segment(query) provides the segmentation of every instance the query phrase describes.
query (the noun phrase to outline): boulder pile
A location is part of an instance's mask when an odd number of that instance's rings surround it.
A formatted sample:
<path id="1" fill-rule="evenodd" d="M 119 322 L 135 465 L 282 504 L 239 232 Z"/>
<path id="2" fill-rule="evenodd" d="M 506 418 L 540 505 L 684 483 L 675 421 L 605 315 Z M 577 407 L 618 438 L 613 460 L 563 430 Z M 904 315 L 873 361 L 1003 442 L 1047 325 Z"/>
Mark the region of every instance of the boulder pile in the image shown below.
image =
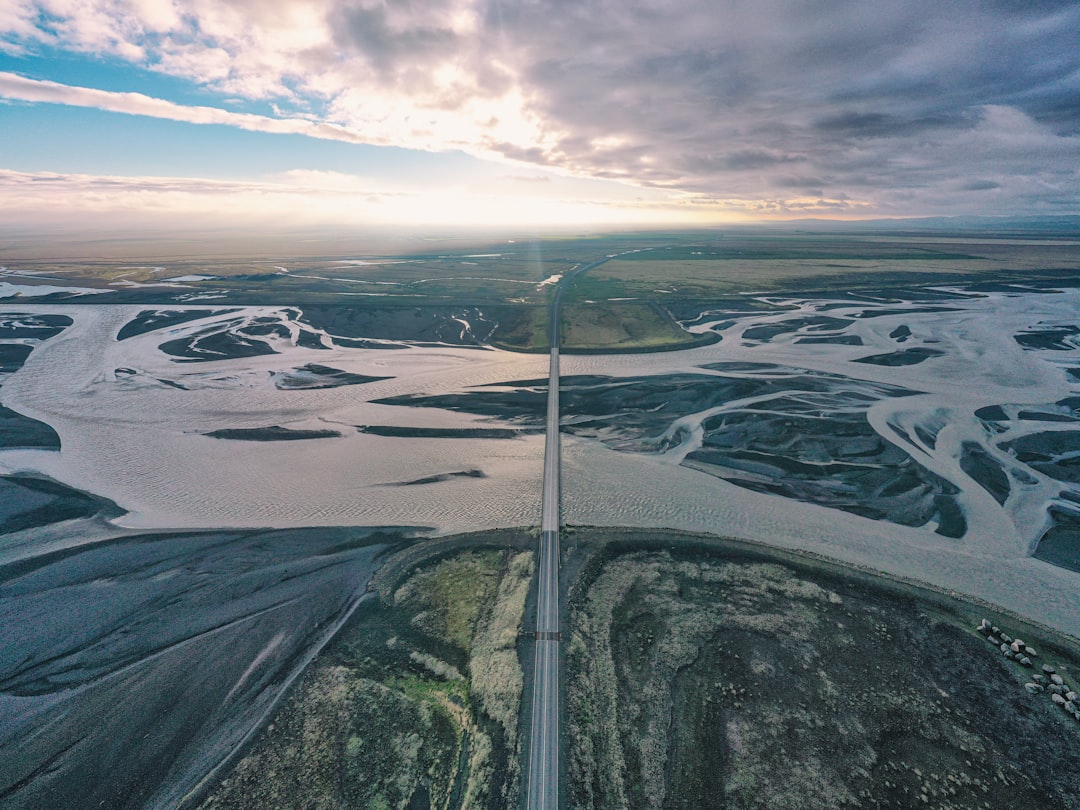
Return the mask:
<path id="1" fill-rule="evenodd" d="M 1049 694 L 1051 701 L 1075 719 L 1080 722 L 1080 695 L 1070 687 L 1051 664 L 1042 664 L 1042 674 L 1033 674 L 1030 681 L 1023 686 L 1029 694 L 1034 695 L 1045 693 Z M 1032 658 L 1038 657 L 1037 650 L 1020 639 L 1014 639 L 984 617 L 976 629 L 992 645 L 997 648 L 1004 657 L 1026 668 L 1033 668 Z"/>

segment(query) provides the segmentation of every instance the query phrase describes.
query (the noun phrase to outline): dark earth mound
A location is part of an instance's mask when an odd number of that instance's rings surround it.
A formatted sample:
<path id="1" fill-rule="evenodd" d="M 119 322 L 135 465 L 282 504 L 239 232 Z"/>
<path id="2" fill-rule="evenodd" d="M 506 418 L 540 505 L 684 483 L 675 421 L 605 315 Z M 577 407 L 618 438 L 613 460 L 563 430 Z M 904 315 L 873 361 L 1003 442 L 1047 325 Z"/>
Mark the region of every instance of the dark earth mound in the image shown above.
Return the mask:
<path id="1" fill-rule="evenodd" d="M 915 365 L 933 357 L 945 355 L 943 351 L 924 347 L 917 347 L 894 352 L 867 356 L 854 360 L 853 362 L 872 364 L 890 367 L 895 367 Z"/>
<path id="2" fill-rule="evenodd" d="M 1054 506 L 1047 511 L 1051 524 L 1038 542 L 1034 556 L 1052 564 L 1080 572 L 1080 503 L 1070 509 Z"/>
<path id="3" fill-rule="evenodd" d="M 342 436 L 340 432 L 328 429 L 318 430 L 297 430 L 276 426 L 269 427 L 221 429 L 204 434 L 209 437 L 218 439 L 269 442 L 331 438 L 338 438 Z"/>
<path id="4" fill-rule="evenodd" d="M 32 346 L 24 344 L 0 344 L 0 373 L 14 373 L 20 369 L 29 355 L 34 350 Z"/>
<path id="5" fill-rule="evenodd" d="M 344 386 L 364 384 L 393 378 L 386 376 L 372 376 L 353 373 L 318 364 L 310 363 L 291 371 L 281 373 L 275 377 L 275 386 L 282 390 L 313 390 L 334 388 Z"/>
<path id="6" fill-rule="evenodd" d="M 539 432 L 539 429 L 489 428 L 437 428 L 372 425 L 356 426 L 359 432 L 374 435 L 397 438 L 472 439 L 510 439 Z"/>
<path id="7" fill-rule="evenodd" d="M 433 475 L 420 478 L 395 484 L 397 486 L 410 486 L 421 485 L 444 482 L 458 478 L 485 478 L 488 476 L 482 470 L 476 469 L 470 469 L 468 470 L 458 471 Z"/>
<path id="8" fill-rule="evenodd" d="M 153 331 L 199 319 L 229 314 L 237 311 L 233 309 L 227 309 L 214 311 L 202 310 L 180 310 L 164 309 L 162 310 L 144 310 L 121 328 L 117 335 L 117 340 L 123 340 Z"/>
<path id="9" fill-rule="evenodd" d="M 267 342 L 230 331 L 211 331 L 188 337 L 167 341 L 159 346 L 161 351 L 179 359 L 173 362 L 203 362 L 226 359 L 233 359 L 278 354 Z"/>
<path id="10" fill-rule="evenodd" d="M 1068 351 L 1074 350 L 1076 346 L 1071 344 L 1068 339 L 1080 334 L 1080 327 L 1068 325 L 1061 327 L 1030 331 L 1015 335 L 1015 341 L 1025 349 L 1032 350 Z"/>
<path id="11" fill-rule="evenodd" d="M 59 437 L 55 430 L 47 424 L 24 415 L 0 405 L 0 449 L 34 449 L 59 450 L 61 446 Z"/>
<path id="12" fill-rule="evenodd" d="M 63 521 L 89 517 L 100 514 L 112 517 L 120 515 L 124 512 L 110 501 L 66 486 L 48 479 L 23 475 L 0 476 L 0 534 L 45 526 Z"/>
<path id="13" fill-rule="evenodd" d="M 43 340 L 56 336 L 73 323 L 71 318 L 63 315 L 47 314 L 5 313 L 0 317 L 0 339 L 23 339 L 27 338 Z"/>

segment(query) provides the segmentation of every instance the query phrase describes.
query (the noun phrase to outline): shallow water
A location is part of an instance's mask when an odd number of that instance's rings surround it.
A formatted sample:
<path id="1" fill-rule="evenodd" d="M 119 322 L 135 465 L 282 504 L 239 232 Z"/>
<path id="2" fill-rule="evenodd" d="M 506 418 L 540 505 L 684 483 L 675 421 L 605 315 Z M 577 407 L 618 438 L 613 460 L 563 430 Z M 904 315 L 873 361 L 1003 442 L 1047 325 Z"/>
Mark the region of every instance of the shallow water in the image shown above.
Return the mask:
<path id="1" fill-rule="evenodd" d="M 389 342 L 399 351 L 340 347 L 331 334 L 308 325 L 295 307 L 184 308 L 186 320 L 145 332 L 123 327 L 145 313 L 139 306 L 37 305 L 31 312 L 67 316 L 75 323 L 37 346 L 20 370 L 3 381 L 2 404 L 53 427 L 61 439 L 60 453 L 17 449 L 0 454 L 0 472 L 31 470 L 110 499 L 127 511 L 120 525 L 143 528 L 351 525 L 424 525 L 449 532 L 537 522 L 543 437 L 529 431 L 491 432 L 530 422 L 529 409 L 406 407 L 407 402 L 436 405 L 449 394 L 466 403 L 515 393 L 514 380 L 544 380 L 547 357 L 485 349 Z M 675 524 L 717 531 L 710 519 L 690 520 L 701 497 L 722 502 L 737 481 L 734 498 L 754 504 L 748 527 L 774 511 L 787 516 L 796 537 L 828 499 L 794 492 L 795 499 L 762 492 L 792 490 L 776 472 L 827 461 L 845 448 L 807 440 L 798 419 L 845 419 L 915 463 L 925 481 L 943 481 L 952 512 L 937 514 L 931 501 L 898 519 L 924 544 L 1004 560 L 1029 556 L 1057 513 L 1076 511 L 1072 441 L 1080 419 L 1068 398 L 1079 394 L 1080 343 L 1075 333 L 1080 291 L 1005 290 L 987 293 L 928 289 L 925 301 L 769 298 L 784 311 L 695 316 L 691 329 L 719 331 L 722 342 L 688 351 L 639 355 L 565 356 L 563 376 L 587 375 L 618 380 L 654 379 L 645 418 L 628 402 L 600 407 L 583 429 L 581 417 L 564 414 L 567 428 L 578 436 L 563 490 L 569 521 L 638 524 L 656 510 L 682 515 Z M 679 482 L 676 493 L 657 480 L 639 491 L 633 509 L 612 505 L 589 471 L 609 463 L 624 464 L 628 482 L 643 465 Z M 667 407 L 664 374 L 671 378 L 671 397 L 687 397 L 687 380 L 759 386 L 752 395 Z M 270 426 L 326 438 L 268 442 L 221 439 L 206 435 L 255 436 Z M 752 460 L 735 445 L 746 440 L 735 426 L 757 420 L 759 440 Z M 913 534 L 875 520 L 862 519 L 860 530 L 889 538 Z M 313 366 L 338 386 L 306 388 L 282 381 L 307 380 Z M 900 353 L 920 361 L 896 366 L 861 361 Z M 953 538 L 929 537 L 951 519 Z M 983 418 L 991 406 L 999 406 L 996 421 Z M 691 462 L 713 474 L 686 470 Z M 208 335 L 219 342 L 199 348 Z M 191 351 L 166 353 L 181 344 Z"/>
<path id="2" fill-rule="evenodd" d="M 235 750 L 364 594 L 380 547 L 373 538 L 358 545 L 346 541 L 369 532 L 347 526 L 416 526 L 425 533 L 538 522 L 543 436 L 516 432 L 490 434 L 486 420 L 368 404 L 372 398 L 543 373 L 546 359 L 479 350 L 399 345 L 399 351 L 341 348 L 299 327 L 296 310 L 268 308 L 224 313 L 207 308 L 203 317 L 117 335 L 142 307 L 39 307 L 41 313 L 68 313 L 73 323 L 48 340 L 12 335 L 33 350 L 0 383 L 0 401 L 22 420 L 36 419 L 56 429 L 60 450 L 18 448 L 0 452 L 6 491 L 26 490 L 14 473 L 50 476 L 39 488 L 60 493 L 48 501 L 34 489 L 0 516 L 0 803 L 7 807 L 172 807 Z M 159 348 L 205 332 L 235 332 L 250 325 L 264 329 L 265 353 L 190 363 Z M 54 525 L 36 526 L 40 512 L 61 498 L 77 500 L 63 485 L 98 495 Z M 372 425 L 436 429 L 456 438 L 379 436 L 358 429 Z"/>
<path id="3" fill-rule="evenodd" d="M 334 536 L 302 527 L 411 526 L 442 533 L 539 523 L 543 446 L 534 405 L 542 400 L 548 357 L 476 348 L 340 338 L 306 324 L 296 307 L 213 308 L 130 328 L 143 306 L 0 304 L 0 322 L 24 330 L 29 314 L 67 316 L 72 325 L 33 337 L 15 331 L 0 340 L 33 348 L 0 382 L 0 404 L 55 429 L 61 448 L 0 450 L 0 476 L 31 472 L 115 502 L 118 508 L 25 532 L 0 527 L 0 593 L 5 619 L 0 647 L 0 799 L 14 806 L 71 806 L 79 789 L 120 806 L 116 791 L 126 791 L 132 806 L 168 806 L 215 767 L 251 729 L 362 593 L 375 562 L 373 546 L 339 550 Z M 735 536 L 821 554 L 984 598 L 1073 634 L 1080 634 L 1080 575 L 1066 567 L 1080 558 L 1080 485 L 1076 481 L 1080 385 L 1079 294 L 1004 290 L 983 294 L 949 293 L 947 304 L 786 298 L 784 312 L 695 314 L 693 330 L 718 330 L 722 342 L 683 352 L 561 358 L 567 388 L 562 485 L 564 523 L 674 528 Z M 938 533 L 946 516 L 925 505 L 905 519 L 876 520 L 846 511 L 806 486 L 788 498 L 746 486 L 749 473 L 771 484 L 854 451 L 846 443 L 808 442 L 796 419 L 842 417 L 869 450 L 857 464 L 908 458 L 928 481 L 943 481 L 966 531 Z M 752 465 L 731 426 L 763 422 Z M 622 383 L 647 387 L 649 399 L 599 395 Z M 920 361 L 858 362 L 901 352 Z M 1048 529 L 1047 560 L 1030 556 Z M 240 528 L 299 530 L 250 534 Z"/>
<path id="4" fill-rule="evenodd" d="M 180 363 L 157 347 L 207 328 L 209 321 L 238 318 L 207 309 L 208 321 L 192 321 L 117 341 L 115 335 L 142 308 L 83 306 L 47 308 L 71 315 L 75 325 L 35 350 L 19 373 L 6 380 L 0 398 L 6 406 L 51 425 L 61 437 L 61 452 L 50 454 L 22 451 L 0 455 L 0 471 L 31 469 L 111 499 L 128 511 L 121 525 L 144 528 L 427 524 L 448 532 L 495 526 L 538 522 L 543 436 L 521 435 L 511 440 L 392 438 L 359 432 L 356 426 L 381 425 L 451 428 L 488 427 L 488 422 L 434 410 L 427 412 L 369 404 L 374 399 L 419 391 L 443 391 L 545 373 L 546 358 L 491 350 L 416 346 L 393 352 L 369 349 L 308 349 L 272 335 L 263 339 L 278 353 L 197 363 Z M 349 373 L 389 379 L 331 388 L 281 390 L 280 379 L 313 363 Z M 268 443 L 214 439 L 204 435 L 214 431 L 272 427 L 341 431 L 342 438 Z M 479 468 L 487 477 L 465 480 L 454 478 L 411 490 L 406 499 L 395 483 Z M 254 308 L 242 312 L 243 319 L 276 318 L 298 332 L 293 310 Z"/>
<path id="5" fill-rule="evenodd" d="M 706 364 L 732 377 L 770 373 L 768 368 L 736 364 L 772 364 L 850 379 L 849 392 L 867 384 L 900 386 L 917 394 L 877 398 L 864 412 L 868 423 L 880 437 L 910 455 L 919 465 L 957 488 L 955 499 L 968 527 L 962 538 L 937 537 L 933 520 L 922 527 L 902 526 L 748 490 L 680 465 L 701 444 L 703 420 L 740 408 L 737 402 L 683 417 L 681 443 L 661 454 L 617 453 L 599 441 L 572 440 L 564 453 L 564 511 L 567 522 L 664 526 L 726 534 L 817 552 L 990 599 L 1076 634 L 1080 632 L 1080 577 L 1029 556 L 1051 524 L 1050 509 L 1076 512 L 1077 484 L 1048 464 L 1026 463 L 1009 449 L 1015 441 L 1047 431 L 1075 433 L 1077 422 L 1033 420 L 1031 411 L 1050 411 L 1063 418 L 1072 411 L 1059 403 L 1080 392 L 1073 370 L 1080 364 L 1080 344 L 1067 328 L 1080 313 L 1080 291 L 959 294 L 947 308 L 832 300 L 787 300 L 788 313 L 716 317 L 723 340 L 712 346 L 672 354 L 564 357 L 562 373 L 619 377 L 696 373 Z M 861 358 L 920 346 L 942 353 L 912 365 L 886 366 L 856 362 Z M 1080 535 L 1064 543 L 1055 534 L 1055 562 L 1068 554 L 1080 562 Z M 807 336 L 859 336 L 862 345 L 802 343 Z M 1002 420 L 992 426 L 975 413 L 991 405 L 1003 405 Z M 1054 330 L 1054 345 L 1034 347 L 1026 335 Z M 981 482 L 1008 481 L 1008 496 L 1003 503 Z M 1060 465 L 1072 463 L 1067 447 L 1048 449 Z M 821 312 L 847 323 L 821 325 Z M 698 319 L 698 329 L 709 328 L 708 316 Z"/>

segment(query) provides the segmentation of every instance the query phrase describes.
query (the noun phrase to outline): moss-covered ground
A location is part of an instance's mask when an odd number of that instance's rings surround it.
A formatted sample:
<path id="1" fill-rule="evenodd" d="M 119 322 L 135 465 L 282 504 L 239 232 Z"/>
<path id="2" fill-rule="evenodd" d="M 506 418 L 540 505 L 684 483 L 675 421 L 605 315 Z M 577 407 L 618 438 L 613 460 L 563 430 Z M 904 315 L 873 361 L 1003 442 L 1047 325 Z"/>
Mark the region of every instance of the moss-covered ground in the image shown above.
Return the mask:
<path id="1" fill-rule="evenodd" d="M 475 808 L 514 806 L 520 789 L 520 749 L 518 721 L 523 683 L 517 648 L 526 595 L 532 578 L 533 553 L 488 537 L 470 548 L 437 551 L 405 550 L 406 563 L 395 568 L 391 558 L 376 595 L 361 604 L 347 626 L 311 666 L 266 729 L 225 778 L 202 800 L 205 810 L 252 808 Z"/>
<path id="2" fill-rule="evenodd" d="M 656 302 L 623 302 L 601 301 L 587 303 L 583 302 L 564 305 L 561 320 L 561 347 L 564 352 L 599 352 L 658 351 L 689 348 L 714 340 L 714 335 L 697 335 L 689 333 L 679 325 L 668 311 Z"/>
<path id="3" fill-rule="evenodd" d="M 1080 807 L 1080 723 L 1052 702 L 1049 693 L 1030 694 L 1023 685 L 1043 663 L 1050 663 L 1075 688 L 1080 658 L 1074 642 L 1006 615 L 920 588 L 795 555 L 665 533 L 594 530 L 569 537 L 571 567 L 582 571 L 570 589 L 567 658 L 570 806 L 577 808 L 765 808 L 912 807 L 959 808 Z M 1006 659 L 974 629 L 981 615 L 1040 650 L 1034 671 Z"/>

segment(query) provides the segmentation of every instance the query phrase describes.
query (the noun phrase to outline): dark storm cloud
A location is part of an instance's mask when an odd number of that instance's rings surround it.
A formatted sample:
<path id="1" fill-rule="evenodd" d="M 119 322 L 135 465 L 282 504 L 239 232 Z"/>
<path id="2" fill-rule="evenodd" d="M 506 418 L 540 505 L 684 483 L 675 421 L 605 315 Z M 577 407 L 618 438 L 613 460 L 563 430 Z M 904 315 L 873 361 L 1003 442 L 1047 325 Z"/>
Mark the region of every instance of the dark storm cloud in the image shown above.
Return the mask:
<path id="1" fill-rule="evenodd" d="M 814 3 L 792 0 L 660 2 L 656 0 L 537 0 L 513 4 L 491 0 L 486 17 L 490 41 L 512 44 L 500 54 L 511 60 L 551 137 L 544 161 L 581 171 L 692 190 L 711 197 L 759 199 L 773 189 L 816 191 L 831 200 L 860 199 L 885 212 L 918 213 L 921 205 L 947 211 L 952 204 L 1001 206 L 1011 188 L 1024 206 L 1078 205 L 1080 133 L 1080 4 L 1073 2 L 1012 3 L 975 0 L 892 2 L 869 0 Z M 961 187 L 966 178 L 988 178 L 997 185 Z M 792 182 L 792 166 L 815 182 Z M 1043 197 L 1029 192 L 1042 184 Z"/>
<path id="2" fill-rule="evenodd" d="M 827 137 L 866 138 L 895 137 L 912 135 L 939 128 L 972 126 L 976 123 L 972 116 L 940 114 L 907 118 L 879 112 L 864 112 L 844 111 L 818 120 L 812 124 L 818 131 Z"/>
<path id="3" fill-rule="evenodd" d="M 413 64 L 438 55 L 447 49 L 458 47 L 458 38 L 454 31 L 448 28 L 424 25 L 396 30 L 390 25 L 385 7 L 378 6 L 373 8 L 353 7 L 342 11 L 342 26 L 338 30 L 339 36 L 348 44 L 362 52 L 369 62 L 381 72 L 391 72 L 397 69 L 404 63 Z"/>
<path id="4" fill-rule="evenodd" d="M 439 88 L 442 96 L 436 106 L 446 110 L 459 107 L 473 97 L 499 95 L 511 87 L 511 79 L 506 70 L 491 58 L 492 52 L 485 46 L 485 34 L 459 30 L 455 19 L 461 6 L 460 0 L 395 0 L 394 3 L 369 2 L 333 4 L 329 20 L 337 53 L 319 55 L 315 60 L 324 66 L 336 59 L 346 74 L 351 73 L 365 83 L 375 75 L 382 88 L 407 96 L 429 94 L 438 68 L 453 65 L 461 69 L 455 89 Z M 363 66 L 354 63 L 353 56 L 359 56 Z"/>
<path id="5" fill-rule="evenodd" d="M 987 180 L 971 180 L 960 185 L 960 190 L 965 191 L 984 191 L 996 189 L 1001 187 L 1000 183 Z"/>

